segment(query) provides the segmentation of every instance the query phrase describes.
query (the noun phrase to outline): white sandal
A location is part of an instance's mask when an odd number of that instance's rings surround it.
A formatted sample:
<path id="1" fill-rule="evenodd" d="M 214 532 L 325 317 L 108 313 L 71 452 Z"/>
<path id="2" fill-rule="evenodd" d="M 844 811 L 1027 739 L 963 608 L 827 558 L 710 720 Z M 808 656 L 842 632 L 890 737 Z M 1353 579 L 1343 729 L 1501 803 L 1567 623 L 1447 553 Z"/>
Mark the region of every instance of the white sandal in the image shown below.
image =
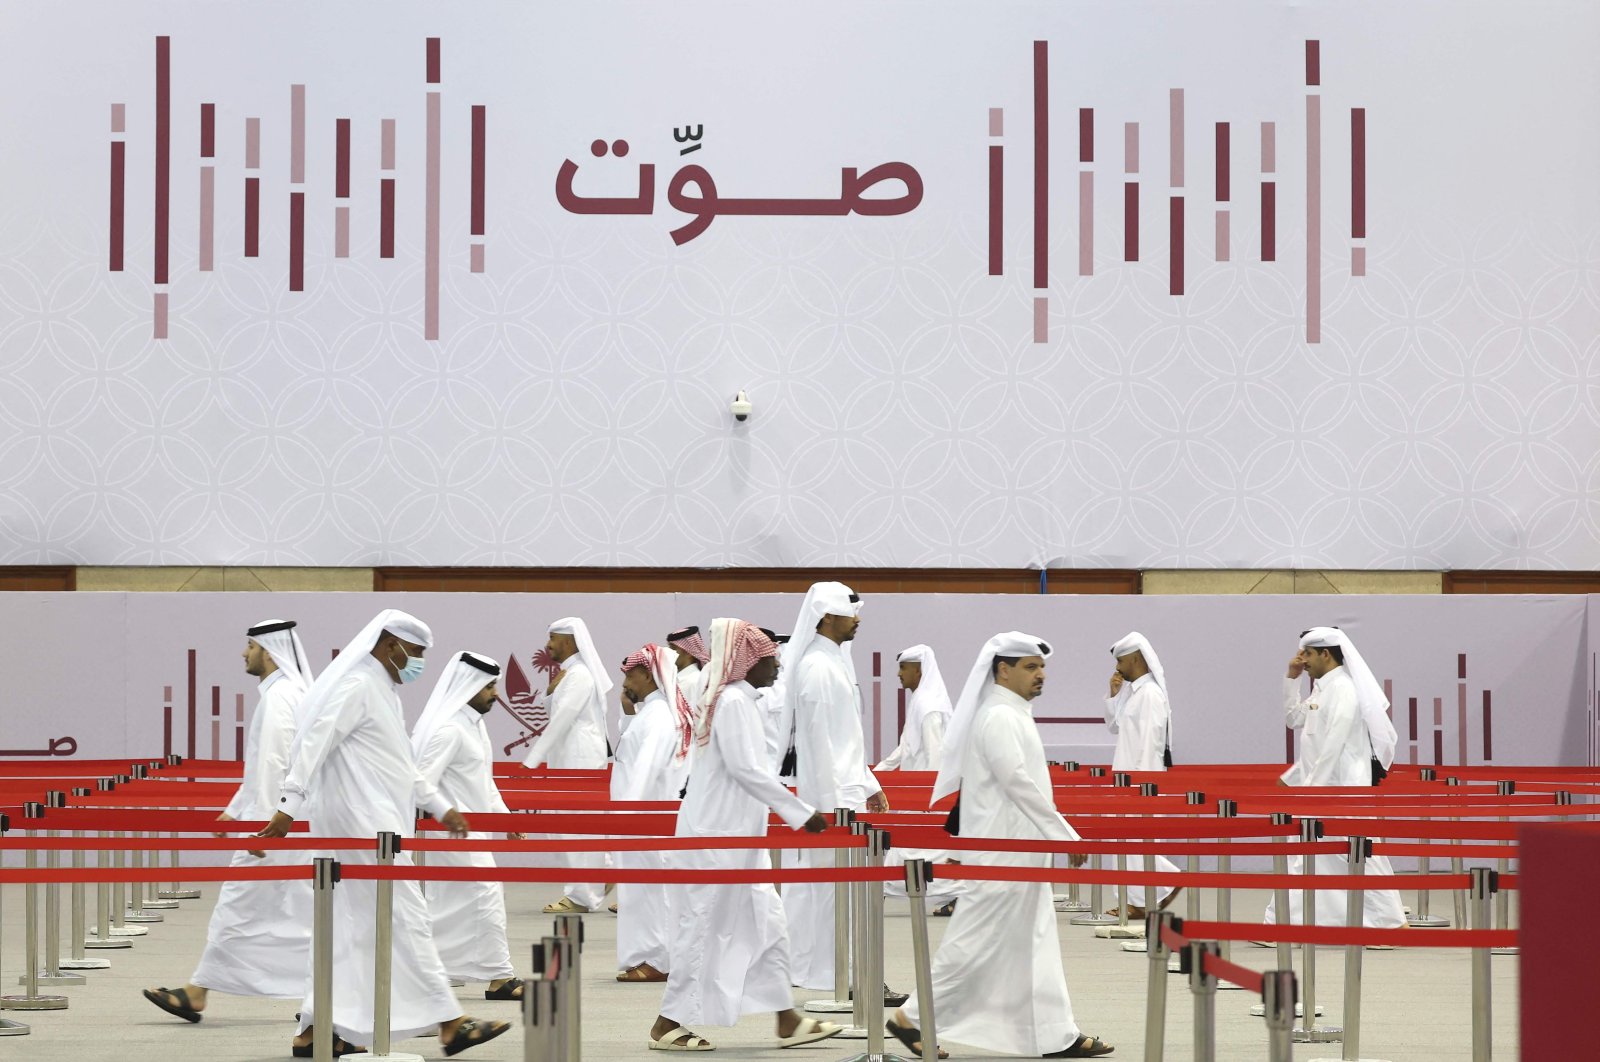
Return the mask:
<path id="1" fill-rule="evenodd" d="M 712 1051 L 716 1048 L 708 1041 L 684 1028 L 677 1026 L 665 1032 L 658 1038 L 652 1038 L 648 1044 L 649 1049 L 664 1051 Z M 687 1041 L 681 1044 L 674 1041 L 683 1036 L 687 1036 Z"/>
<path id="2" fill-rule="evenodd" d="M 815 1042 L 836 1036 L 843 1031 L 844 1026 L 811 1018 L 803 1018 L 791 1036 L 778 1038 L 776 1044 L 779 1049 L 798 1046 Z"/>

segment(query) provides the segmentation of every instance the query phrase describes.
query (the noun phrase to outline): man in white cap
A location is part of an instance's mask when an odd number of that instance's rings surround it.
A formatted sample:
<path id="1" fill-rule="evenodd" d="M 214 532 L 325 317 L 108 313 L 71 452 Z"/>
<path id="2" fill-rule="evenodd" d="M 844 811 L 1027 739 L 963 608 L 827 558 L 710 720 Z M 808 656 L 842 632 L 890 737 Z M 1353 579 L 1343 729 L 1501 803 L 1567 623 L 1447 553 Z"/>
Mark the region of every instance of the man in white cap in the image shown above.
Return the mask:
<path id="1" fill-rule="evenodd" d="M 300 705 L 301 724 L 273 816 L 259 836 L 285 837 L 315 790 L 310 832 L 321 837 L 374 837 L 381 832 L 414 837 L 416 807 L 425 808 L 460 838 L 468 834 L 467 820 L 419 776 L 396 688 L 421 676 L 433 637 L 427 625 L 408 613 L 387 608 L 370 621 L 311 685 Z M 394 881 L 392 919 L 391 1036 L 398 1041 L 436 1030 L 447 1054 L 453 1055 L 497 1037 L 510 1029 L 509 1023 L 481 1021 L 463 1015 L 433 941 L 429 912 L 417 881 Z M 316 1015 L 309 975 L 292 1054 L 310 1058 L 313 1023 L 332 1019 L 335 1053 L 349 1053 L 355 1044 L 371 1044 L 375 1024 L 373 972 L 375 948 L 376 882 L 346 878 L 334 891 L 334 963 L 332 1015 Z M 339 852 L 344 863 L 376 863 L 376 850 Z M 395 864 L 411 866 L 410 854 L 401 850 Z"/>
<path id="2" fill-rule="evenodd" d="M 552 677 L 548 692 L 548 721 L 524 761 L 525 766 L 564 769 L 604 769 L 608 756 L 605 716 L 606 698 L 614 685 L 602 664 L 585 621 L 569 616 L 550 625 L 546 651 L 562 666 Z M 602 883 L 567 883 L 562 898 L 544 907 L 545 914 L 586 913 L 599 907 L 608 888 Z M 565 858 L 566 866 L 611 865 L 606 853 L 570 853 Z"/>
<path id="3" fill-rule="evenodd" d="M 1091 1058 L 1112 1052 L 1112 1044 L 1082 1033 L 1073 1016 L 1063 969 L 1051 887 L 1044 882 L 970 881 L 933 960 L 931 976 L 939 1034 L 994 1052 L 1039 1057 Z M 1042 693 L 1050 647 L 1036 636 L 1014 631 L 993 636 L 980 651 L 957 703 L 931 803 L 958 792 L 960 833 L 965 836 L 1072 842 L 1080 837 L 1056 809 L 1043 746 L 1030 703 Z M 1053 861 L 1049 853 L 966 851 L 963 863 L 1049 869 Z M 889 1031 L 915 1054 L 922 1053 L 915 996 L 888 1023 Z"/>
<path id="4" fill-rule="evenodd" d="M 681 674 L 671 649 L 651 643 L 634 652 L 622 662 L 622 711 L 633 719 L 619 740 L 609 786 L 612 801 L 677 801 L 687 778 L 688 754 L 693 742 L 695 718 L 678 680 Z M 668 887 L 661 884 L 618 884 L 617 956 L 619 965 L 618 982 L 659 982 L 667 979 L 671 930 Z M 627 869 L 658 871 L 668 869 L 663 852 L 630 851 L 618 853 L 618 864 Z"/>
<path id="5" fill-rule="evenodd" d="M 311 893 L 307 879 L 279 881 L 231 881 L 223 883 L 208 926 L 206 947 L 189 982 L 180 989 L 145 989 L 143 995 L 161 1009 L 195 1023 L 206 1008 L 208 991 L 296 1000 L 305 993 L 310 947 Z M 246 673 L 259 679 L 258 701 L 246 735 L 242 783 L 218 821 L 264 820 L 272 813 L 287 766 L 296 729 L 296 710 L 313 677 L 293 620 L 267 620 L 248 628 L 244 660 Z M 242 850 L 235 852 L 230 866 L 283 866 L 306 863 L 305 852 L 271 851 L 262 858 Z"/>
<path id="6" fill-rule="evenodd" d="M 1105 701 L 1105 716 L 1109 729 L 1117 738 L 1112 763 L 1114 772 L 1165 771 L 1170 765 L 1171 716 L 1165 674 L 1155 650 L 1146 637 L 1135 630 L 1110 647 L 1116 665 L 1109 681 L 1109 694 Z M 1142 885 L 1130 885 L 1127 890 L 1130 921 L 1140 922 L 1146 917 L 1147 889 Z M 1166 885 L 1158 887 L 1160 909 L 1165 909 L 1181 890 Z M 1180 869 L 1165 857 L 1155 856 L 1154 870 L 1175 873 Z M 1141 872 L 1147 868 L 1143 855 L 1127 856 L 1128 871 Z"/>
<path id="7" fill-rule="evenodd" d="M 781 659 L 788 675 L 785 710 L 792 712 L 795 739 L 797 796 L 816 808 L 887 812 L 889 803 L 867 765 L 859 693 L 853 661 L 848 649 L 860 624 L 861 598 L 840 582 L 820 582 L 810 586 Z M 796 985 L 811 989 L 834 988 L 834 886 L 830 883 L 793 883 L 784 889 L 783 899 L 793 930 L 793 972 Z M 819 848 L 800 850 L 800 866 L 817 868 L 832 867 L 833 854 Z M 885 990 L 886 1003 L 897 1006 L 906 997 Z"/>
<path id="8" fill-rule="evenodd" d="M 775 1012 L 778 1048 L 788 1048 L 838 1035 L 842 1027 L 804 1016 L 794 1009 L 786 922 L 782 903 L 772 884 L 704 884 L 681 885 L 672 948 L 672 968 L 659 1012 L 649 1035 L 652 1050 L 710 1051 L 714 1046 L 689 1028 L 698 1025 L 732 1026 L 745 1013 Z M 770 809 L 791 827 L 815 833 L 827 829 L 828 817 L 789 792 L 771 770 L 755 691 L 770 684 L 779 672 L 777 646 L 751 623 L 719 618 L 712 622 L 706 703 L 695 737 L 700 754 L 677 820 L 676 835 L 685 837 L 764 836 Z M 675 853 L 674 862 L 683 869 L 727 871 L 770 871 L 765 850 L 756 849 L 710 849 Z"/>
<path id="9" fill-rule="evenodd" d="M 919 643 L 903 650 L 897 656 L 899 682 L 906 693 L 906 710 L 899 743 L 893 751 L 874 767 L 875 772 L 899 770 L 912 771 L 937 771 L 942 763 L 944 738 L 953 709 L 933 647 Z M 929 885 L 928 900 L 936 904 L 935 915 L 948 916 L 953 913 L 960 882 L 936 879 Z M 934 863 L 948 857 L 943 851 L 894 848 L 886 856 L 886 866 L 897 866 L 917 857 Z M 904 881 L 889 881 L 884 890 L 892 896 L 905 896 Z"/>
<path id="10" fill-rule="evenodd" d="M 463 651 L 450 657 L 412 733 L 412 747 L 423 782 L 436 788 L 447 803 L 463 812 L 510 813 L 493 778 L 493 747 L 484 719 L 497 699 L 501 665 L 484 655 Z M 503 884 L 496 880 L 430 882 L 427 898 L 435 944 L 448 976 L 465 982 L 487 982 L 486 1000 L 521 1000 L 524 982 L 515 977 L 509 950 Z M 437 866 L 493 868 L 498 866 L 491 852 L 436 852 L 432 861 Z M 492 834 L 473 833 L 469 837 L 486 841 Z M 512 832 L 511 839 L 520 840 L 524 835 Z"/>
<path id="11" fill-rule="evenodd" d="M 1391 765 L 1398 738 L 1388 714 L 1389 703 L 1380 684 L 1347 635 L 1337 627 L 1316 627 L 1302 633 L 1299 652 L 1289 662 L 1284 682 L 1286 726 L 1302 730 L 1296 761 L 1280 778 L 1280 785 L 1301 787 L 1370 786 L 1376 783 L 1374 763 L 1385 771 Z M 1396 928 L 1405 925 L 1404 908 L 1398 890 L 1369 890 L 1364 893 L 1363 924 L 1370 928 Z M 1347 924 L 1345 890 L 1318 890 L 1314 917 L 1317 925 L 1340 926 Z M 1317 873 L 1338 875 L 1350 873 L 1343 855 L 1315 855 Z M 1367 875 L 1393 875 L 1389 858 L 1374 854 L 1365 865 Z M 1290 922 L 1299 924 L 1303 919 L 1301 889 L 1290 889 Z M 1301 675 L 1309 675 L 1313 682 L 1308 696 L 1301 697 Z M 1301 856 L 1288 857 L 1290 874 L 1301 872 Z M 1264 921 L 1276 923 L 1275 905 L 1269 900 Z"/>

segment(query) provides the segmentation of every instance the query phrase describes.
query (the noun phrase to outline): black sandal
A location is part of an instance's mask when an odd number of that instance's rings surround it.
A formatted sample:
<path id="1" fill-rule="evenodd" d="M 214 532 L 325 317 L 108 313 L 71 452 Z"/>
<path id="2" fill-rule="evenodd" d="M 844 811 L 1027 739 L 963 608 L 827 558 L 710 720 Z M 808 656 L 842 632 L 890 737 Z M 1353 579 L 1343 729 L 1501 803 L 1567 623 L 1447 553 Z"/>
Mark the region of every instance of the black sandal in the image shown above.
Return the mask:
<path id="1" fill-rule="evenodd" d="M 164 1011 L 192 1023 L 199 1023 L 202 1019 L 202 1014 L 193 1008 L 185 988 L 175 990 L 162 987 L 153 990 L 147 989 L 142 992 L 145 998 Z"/>
<path id="2" fill-rule="evenodd" d="M 1112 1053 L 1115 1049 L 1113 1045 L 1097 1037 L 1086 1035 L 1081 1035 L 1072 1045 L 1060 1051 L 1048 1053 L 1040 1056 L 1046 1058 L 1081 1058 L 1096 1057 Z"/>
<path id="3" fill-rule="evenodd" d="M 890 1034 L 900 1041 L 906 1049 L 918 1058 L 922 1058 L 921 1037 L 920 1029 L 899 1026 L 892 1020 L 886 1020 L 886 1027 Z M 949 1058 L 948 1052 L 941 1048 L 938 1051 L 938 1058 Z"/>
<path id="4" fill-rule="evenodd" d="M 932 912 L 933 916 L 938 917 L 952 917 L 957 900 L 953 899 Z"/>
<path id="5" fill-rule="evenodd" d="M 521 1001 L 523 997 L 523 987 L 524 983 L 521 979 L 513 977 L 497 989 L 486 990 L 483 997 L 487 1000 L 502 1001 Z"/>
<path id="6" fill-rule="evenodd" d="M 444 1044 L 444 1051 L 447 1056 L 452 1056 L 492 1040 L 508 1031 L 511 1027 L 509 1023 L 503 1022 L 481 1023 L 476 1019 L 468 1018 L 462 1022 L 450 1040 Z"/>
<path id="7" fill-rule="evenodd" d="M 335 1033 L 333 1044 L 333 1055 L 338 1058 L 344 1055 L 362 1052 L 366 1049 L 349 1043 Z M 314 1044 L 306 1045 L 292 1045 L 292 1053 L 293 1057 L 308 1058 L 314 1057 Z"/>

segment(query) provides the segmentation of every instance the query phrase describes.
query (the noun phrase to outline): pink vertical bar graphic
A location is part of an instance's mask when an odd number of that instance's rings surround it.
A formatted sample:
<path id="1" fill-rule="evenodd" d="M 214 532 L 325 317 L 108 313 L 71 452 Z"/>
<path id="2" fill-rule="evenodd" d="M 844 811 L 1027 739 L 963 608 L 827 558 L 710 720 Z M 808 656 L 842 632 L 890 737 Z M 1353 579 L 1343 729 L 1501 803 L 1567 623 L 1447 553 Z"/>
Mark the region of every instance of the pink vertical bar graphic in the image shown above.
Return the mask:
<path id="1" fill-rule="evenodd" d="M 1218 210 L 1216 216 L 1215 234 L 1216 252 L 1217 262 L 1227 262 L 1231 260 L 1231 212 L 1227 210 Z"/>
<path id="2" fill-rule="evenodd" d="M 988 276 L 1003 276 L 1003 198 L 1004 152 L 1002 143 L 994 143 L 988 146 L 987 259 Z M 1004 113 L 1002 108 L 988 108 L 988 136 L 997 140 L 1003 136 L 1004 126 Z"/>
<path id="3" fill-rule="evenodd" d="M 260 166 L 260 143 L 261 135 L 260 118 L 247 117 L 245 132 L 245 166 L 247 173 L 245 180 L 244 226 L 244 257 L 249 258 L 259 257 L 260 193 L 260 179 L 256 173 Z"/>
<path id="4" fill-rule="evenodd" d="M 1137 177 L 1139 170 L 1139 123 L 1124 123 L 1124 173 L 1129 176 L 1124 185 L 1124 262 L 1135 262 L 1139 260 L 1139 184 Z"/>
<path id="5" fill-rule="evenodd" d="M 153 322 L 152 339 L 167 339 L 169 335 L 169 300 L 167 292 L 156 292 L 153 299 Z"/>
<path id="6" fill-rule="evenodd" d="M 1092 108 L 1079 108 L 1079 208 L 1078 217 L 1079 239 L 1078 271 L 1080 276 L 1092 276 L 1094 248 L 1093 201 L 1094 186 L 1092 167 L 1094 159 L 1094 112 Z"/>
<path id="7" fill-rule="evenodd" d="M 873 652 L 873 697 L 873 762 L 877 762 L 882 756 L 883 735 L 882 730 L 882 695 L 881 652 Z"/>
<path id="8" fill-rule="evenodd" d="M 200 156 L 202 160 L 199 176 L 198 270 L 203 271 L 213 271 L 214 265 L 215 169 L 215 104 L 202 102 L 200 118 Z"/>
<path id="9" fill-rule="evenodd" d="M 233 758 L 237 761 L 242 761 L 244 757 L 245 727 L 245 699 L 243 694 L 236 694 L 235 713 L 235 750 Z"/>
<path id="10" fill-rule="evenodd" d="M 1184 266 L 1184 230 L 1185 210 L 1184 197 L 1185 175 L 1184 136 L 1184 90 L 1180 88 L 1169 89 L 1169 180 L 1171 192 L 1169 206 L 1169 294 L 1180 297 L 1184 292 L 1185 277 Z"/>
<path id="11" fill-rule="evenodd" d="M 470 248 L 471 255 L 470 270 L 473 274 L 484 272 L 485 256 L 483 239 L 486 229 L 486 106 L 474 105 L 471 109 L 471 200 L 470 207 L 471 235 L 476 238 Z"/>
<path id="12" fill-rule="evenodd" d="M 1035 296 L 1033 300 L 1033 342 L 1038 343 L 1044 343 L 1048 341 L 1048 299 L 1044 296 Z"/>
<path id="13" fill-rule="evenodd" d="M 350 177 L 351 121 L 347 118 L 339 118 L 335 124 L 335 258 L 346 258 L 350 257 Z"/>
<path id="14" fill-rule="evenodd" d="M 1468 762 L 1468 748 L 1469 744 L 1468 725 L 1467 688 L 1465 683 L 1459 683 L 1458 688 L 1458 731 L 1459 763 L 1465 766 Z"/>
<path id="15" fill-rule="evenodd" d="M 1230 220 L 1231 186 L 1231 128 L 1228 122 L 1217 122 L 1215 126 L 1215 172 L 1216 198 L 1219 205 L 1217 212 L 1215 242 L 1217 262 L 1226 262 L 1231 260 Z"/>
<path id="16" fill-rule="evenodd" d="M 390 259 L 394 257 L 395 205 L 395 177 L 396 123 L 394 119 L 382 119 L 381 127 L 380 165 L 385 174 L 380 181 L 380 258 Z"/>
<path id="17" fill-rule="evenodd" d="M 1320 95 L 1312 90 L 1320 87 L 1320 41 L 1308 40 L 1306 44 L 1306 161 L 1307 181 L 1306 220 L 1306 343 L 1321 343 L 1321 284 L 1321 102 Z"/>
<path id="18" fill-rule="evenodd" d="M 425 206 L 425 283 L 424 336 L 426 340 L 438 340 L 440 331 L 440 202 L 441 102 L 439 90 L 434 89 L 427 92 L 426 105 Z M 427 72 L 429 85 L 438 85 L 440 77 L 440 42 L 438 38 L 429 38 L 427 42 Z"/>
<path id="19" fill-rule="evenodd" d="M 168 284 L 169 272 L 171 108 L 170 74 L 170 37 L 159 35 L 156 39 L 156 62 L 154 144 L 155 163 L 154 178 L 154 283 L 160 285 Z"/>
<path id="20" fill-rule="evenodd" d="M 1366 171 L 1366 108 L 1352 108 L 1351 113 L 1351 228 L 1352 238 L 1363 243 L 1352 248 L 1352 275 L 1357 277 L 1366 276 L 1366 252 L 1364 241 L 1367 234 Z"/>
<path id="21" fill-rule="evenodd" d="M 1048 97 L 1048 41 L 1036 40 L 1033 44 L 1033 199 L 1033 288 L 1044 289 L 1048 287 L 1049 156 Z"/>
<path id="22" fill-rule="evenodd" d="M 1263 262 L 1276 261 L 1276 184 L 1275 123 L 1263 122 L 1260 129 L 1261 151 L 1261 170 L 1262 174 L 1260 212 L 1260 257 Z"/>
<path id="23" fill-rule="evenodd" d="M 220 704 L 220 688 L 213 685 L 212 690 L 211 755 L 211 759 L 215 760 L 220 758 L 220 723 L 221 719 Z"/>
<path id="24" fill-rule="evenodd" d="M 124 271 L 125 214 L 125 185 L 126 145 L 122 137 L 125 133 L 125 105 L 118 103 L 111 106 L 111 132 L 116 139 L 110 141 L 109 205 L 108 230 L 108 270 L 113 271 Z"/>
<path id="25" fill-rule="evenodd" d="M 305 194 L 303 188 L 305 176 L 306 110 L 305 85 L 298 84 L 291 87 L 290 198 L 290 232 L 289 291 L 296 292 L 304 291 Z"/>

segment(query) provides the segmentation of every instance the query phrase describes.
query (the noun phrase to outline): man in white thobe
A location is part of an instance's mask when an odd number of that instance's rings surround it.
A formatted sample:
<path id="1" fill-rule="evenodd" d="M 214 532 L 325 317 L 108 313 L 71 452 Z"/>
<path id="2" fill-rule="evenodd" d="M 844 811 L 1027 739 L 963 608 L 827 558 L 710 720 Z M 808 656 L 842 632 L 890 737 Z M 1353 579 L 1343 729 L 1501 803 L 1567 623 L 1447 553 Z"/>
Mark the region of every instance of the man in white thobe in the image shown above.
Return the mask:
<path id="1" fill-rule="evenodd" d="M 1166 771 L 1170 740 L 1171 718 L 1165 674 L 1153 647 L 1145 636 L 1135 630 L 1110 648 L 1115 664 L 1104 706 L 1107 725 L 1117 739 L 1112 762 L 1114 772 Z M 1145 885 L 1130 885 L 1127 890 L 1130 921 L 1139 922 L 1145 918 L 1148 891 Z M 1181 890 L 1165 885 L 1158 887 L 1159 909 L 1165 909 Z M 1126 864 L 1130 872 L 1143 872 L 1147 866 L 1143 855 L 1128 855 Z M 1178 866 L 1159 854 L 1154 861 L 1155 871 L 1178 872 Z"/>
<path id="2" fill-rule="evenodd" d="M 903 649 L 897 656 L 899 682 L 906 693 L 906 711 L 899 742 L 894 750 L 874 767 L 874 771 L 937 771 L 942 763 L 944 736 L 953 709 L 933 648 L 924 643 Z M 949 916 L 953 911 L 960 883 L 936 877 L 928 886 L 927 899 L 935 905 L 934 915 Z M 944 851 L 892 847 L 886 856 L 885 866 L 902 866 L 909 858 L 937 862 L 949 857 Z M 904 881 L 890 881 L 885 884 L 886 893 L 897 898 L 905 895 Z"/>
<path id="3" fill-rule="evenodd" d="M 867 765 L 858 684 L 848 647 L 860 624 L 861 599 L 842 583 L 820 582 L 809 588 L 783 659 L 789 676 L 786 699 L 792 703 L 795 737 L 797 796 L 815 808 L 887 812 L 889 803 Z M 793 934 L 793 971 L 796 985 L 811 989 L 834 988 L 834 886 L 829 883 L 793 883 L 782 892 Z M 833 866 L 833 854 L 820 848 L 799 851 L 799 866 L 821 868 Z M 886 1005 L 899 1005 L 906 997 L 885 990 Z"/>
<path id="4" fill-rule="evenodd" d="M 483 718 L 497 701 L 500 664 L 484 655 L 462 651 L 450 657 L 412 734 L 412 747 L 423 783 L 436 788 L 447 803 L 463 812 L 510 813 L 493 778 L 493 745 Z M 438 881 L 430 883 L 426 895 L 436 948 L 450 978 L 467 982 L 487 982 L 486 1000 L 521 1000 L 524 982 L 515 977 L 509 951 L 503 883 L 496 881 Z M 435 852 L 432 862 L 436 866 L 494 868 L 498 866 L 491 852 Z M 491 833 L 470 833 L 472 839 L 489 840 Z M 510 839 L 520 840 L 524 835 L 512 832 Z"/>
<path id="5" fill-rule="evenodd" d="M 772 884 L 707 884 L 680 885 L 670 975 L 659 1013 L 649 1034 L 653 1048 L 704 1051 L 714 1047 L 689 1026 L 708 1025 L 731 1026 L 745 1013 L 776 1012 L 777 1047 L 791 1047 L 838 1035 L 842 1027 L 804 1016 L 793 1008 L 787 927 L 782 903 Z M 717 619 L 712 622 L 707 700 L 694 738 L 701 751 L 677 820 L 677 837 L 765 837 L 769 808 L 791 827 L 815 833 L 827 829 L 828 818 L 787 790 L 769 766 L 764 729 L 756 705 L 756 690 L 770 684 L 778 672 L 777 646 L 756 627 L 741 620 Z M 684 870 L 771 870 L 763 847 L 676 852 L 672 861 Z"/>
<path id="6" fill-rule="evenodd" d="M 1303 633 L 1299 652 L 1289 663 L 1284 682 L 1285 725 L 1302 731 L 1296 761 L 1280 778 L 1280 784 L 1291 786 L 1372 786 L 1375 760 L 1386 770 L 1391 763 L 1397 741 L 1383 689 L 1347 635 L 1335 627 L 1318 627 Z M 1363 924 L 1369 928 L 1397 928 L 1406 924 L 1401 894 L 1394 890 L 1367 890 L 1363 900 Z M 1322 889 L 1316 893 L 1315 923 L 1324 926 L 1347 925 L 1347 890 Z M 1351 871 L 1344 855 L 1315 855 L 1317 874 L 1344 875 Z M 1387 856 L 1374 855 L 1366 862 L 1366 875 L 1394 875 Z M 1290 923 L 1303 921 L 1302 890 L 1290 888 Z M 1288 856 L 1290 874 L 1302 872 L 1302 856 Z M 1301 674 L 1313 679 L 1309 695 L 1301 697 Z M 1276 923 L 1274 900 L 1269 900 L 1264 921 Z"/>
<path id="7" fill-rule="evenodd" d="M 604 769 L 608 755 L 605 716 L 605 700 L 614 684 L 604 668 L 584 620 L 569 616 L 550 625 L 546 651 L 562 666 L 551 678 L 548 703 L 548 721 L 523 762 L 529 768 L 545 766 L 557 769 Z M 545 913 L 586 913 L 599 907 L 608 889 L 602 881 L 565 884 L 562 898 L 544 908 Z M 564 866 L 611 865 L 606 853 L 569 853 L 563 857 Z"/>
<path id="8" fill-rule="evenodd" d="M 788 696 L 787 676 L 781 671 L 771 685 L 757 691 L 757 704 L 763 720 L 769 758 L 780 779 L 792 782 L 795 774 L 794 733 L 792 704 Z M 781 660 L 791 637 L 762 626 L 761 632 L 778 646 Z"/>
<path id="9" fill-rule="evenodd" d="M 1112 1052 L 1112 1044 L 1082 1033 L 1074 1018 L 1065 979 L 1051 886 L 1044 882 L 969 881 L 933 961 L 931 976 L 939 1034 L 990 1051 L 1038 1057 L 1092 1057 Z M 1036 636 L 1013 631 L 991 637 L 979 654 L 958 701 L 931 803 L 958 792 L 960 836 L 1071 842 L 1080 837 L 1056 809 L 1042 742 L 1032 716 L 1031 702 L 1042 693 L 1050 647 Z M 1054 861 L 1048 853 L 967 851 L 963 864 L 1049 869 Z M 918 1000 L 913 996 L 888 1024 L 890 1032 L 911 1050 L 921 1053 Z"/>
<path id="10" fill-rule="evenodd" d="M 321 837 L 375 837 L 382 831 L 413 838 L 416 807 L 426 808 L 460 838 L 467 835 L 466 819 L 419 777 L 396 688 L 421 676 L 432 635 L 425 623 L 403 611 L 387 609 L 370 621 L 316 680 L 301 703 L 302 726 L 276 804 L 277 810 L 259 836 L 285 837 L 313 789 L 316 793 L 310 832 Z M 503 1035 L 510 1025 L 467 1018 L 455 997 L 433 941 L 429 912 L 417 881 L 393 882 L 391 1005 L 391 1036 L 398 1041 L 435 1030 L 450 1055 Z M 373 1042 L 376 882 L 346 878 L 334 890 L 332 1015 L 315 1014 L 312 980 L 308 975 L 293 1053 L 309 1058 L 314 1022 L 331 1019 L 338 1054 Z M 376 864 L 375 850 L 339 852 L 341 862 Z M 395 865 L 411 866 L 410 854 L 401 850 Z"/>
<path id="11" fill-rule="evenodd" d="M 610 781 L 610 794 L 612 801 L 677 801 L 687 779 L 688 754 L 693 740 L 694 714 L 677 680 L 681 674 L 671 650 L 652 642 L 623 660 L 622 711 L 633 719 L 619 740 Z M 667 980 L 672 925 L 667 884 L 619 883 L 617 934 L 618 982 L 658 982 Z M 625 869 L 661 871 L 668 869 L 664 852 L 630 851 L 618 853 L 617 863 Z"/>
<path id="12" fill-rule="evenodd" d="M 689 705 L 697 710 L 704 683 L 703 669 L 710 659 L 698 626 L 688 626 L 669 634 L 667 644 L 675 652 L 675 665 L 677 669 L 677 684 Z"/>
<path id="13" fill-rule="evenodd" d="M 144 989 L 144 996 L 163 1010 L 196 1023 L 206 1008 L 208 991 L 294 1000 L 303 997 L 309 957 L 312 898 L 307 879 L 276 881 L 229 881 L 222 884 L 207 930 L 207 943 L 190 981 L 180 989 Z M 245 737 L 243 780 L 218 821 L 264 820 L 272 813 L 287 766 L 295 731 L 295 710 L 313 679 L 294 621 L 267 620 L 248 628 L 244 660 L 246 673 L 259 679 L 258 702 Z M 307 862 L 304 852 L 271 851 L 260 857 L 240 849 L 231 857 L 230 866 L 288 866 Z"/>

